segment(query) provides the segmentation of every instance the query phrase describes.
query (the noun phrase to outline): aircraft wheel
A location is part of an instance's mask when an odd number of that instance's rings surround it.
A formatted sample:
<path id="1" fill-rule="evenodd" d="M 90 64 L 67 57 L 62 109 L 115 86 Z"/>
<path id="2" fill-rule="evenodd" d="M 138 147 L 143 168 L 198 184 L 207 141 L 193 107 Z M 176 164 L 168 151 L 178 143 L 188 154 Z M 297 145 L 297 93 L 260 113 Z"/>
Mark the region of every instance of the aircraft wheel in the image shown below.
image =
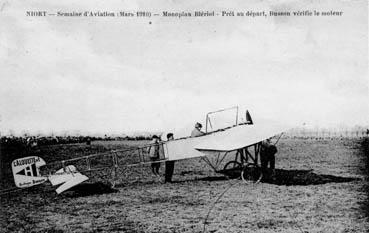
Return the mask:
<path id="1" fill-rule="evenodd" d="M 256 164 L 248 163 L 243 169 L 241 173 L 241 177 L 244 182 L 249 183 L 259 183 L 262 178 L 262 172 L 261 168 L 257 165 Z"/>
<path id="2" fill-rule="evenodd" d="M 226 163 L 223 170 L 226 175 L 230 178 L 235 178 L 240 177 L 240 172 L 242 168 L 242 164 L 236 161 L 231 161 L 227 163 Z"/>

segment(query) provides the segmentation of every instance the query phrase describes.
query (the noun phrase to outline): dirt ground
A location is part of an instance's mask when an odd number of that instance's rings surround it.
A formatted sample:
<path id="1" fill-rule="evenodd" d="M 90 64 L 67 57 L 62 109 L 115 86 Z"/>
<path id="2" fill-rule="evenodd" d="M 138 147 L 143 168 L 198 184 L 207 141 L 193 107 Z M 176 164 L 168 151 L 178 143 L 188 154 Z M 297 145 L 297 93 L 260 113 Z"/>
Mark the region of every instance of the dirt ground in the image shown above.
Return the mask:
<path id="1" fill-rule="evenodd" d="M 85 174 L 92 178 L 88 182 L 73 190 L 58 196 L 49 184 L 39 186 L 1 196 L 0 232 L 204 232 L 238 232 L 365 232 L 369 229 L 368 168 L 368 161 L 359 140 L 317 140 L 283 139 L 278 144 L 276 180 L 266 180 L 258 184 L 246 184 L 238 179 L 230 180 L 214 172 L 200 159 L 185 160 L 175 163 L 174 183 L 163 183 L 162 179 L 152 176 L 149 167 L 120 170 L 117 186 L 113 189 L 106 185 L 110 180 L 108 174 Z M 40 155 L 48 162 L 64 158 L 70 158 L 107 150 L 133 147 L 144 143 L 140 142 L 93 142 L 91 146 L 79 144 L 52 146 L 46 146 L 27 153 Z M 11 173 L 6 173 L 10 176 L 2 181 L 2 188 L 11 185 Z M 160 173 L 164 172 L 163 164 Z"/>

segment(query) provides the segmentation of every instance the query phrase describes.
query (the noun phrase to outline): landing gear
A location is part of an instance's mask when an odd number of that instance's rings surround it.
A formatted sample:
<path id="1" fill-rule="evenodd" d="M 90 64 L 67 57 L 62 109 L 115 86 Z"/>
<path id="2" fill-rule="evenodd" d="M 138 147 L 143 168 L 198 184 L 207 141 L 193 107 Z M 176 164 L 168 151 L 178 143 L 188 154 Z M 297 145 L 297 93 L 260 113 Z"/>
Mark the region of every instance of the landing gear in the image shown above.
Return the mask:
<path id="1" fill-rule="evenodd" d="M 242 169 L 242 164 L 240 162 L 236 161 L 231 161 L 227 163 L 226 163 L 223 169 L 224 173 L 228 178 L 233 179 L 238 178 Z"/>
<path id="2" fill-rule="evenodd" d="M 246 164 L 242 170 L 241 175 L 241 179 L 246 183 L 256 183 L 260 182 L 263 176 L 261 168 L 256 164 L 252 163 L 248 163 L 250 164 Z"/>
<path id="3" fill-rule="evenodd" d="M 225 164 L 222 172 L 230 178 L 237 178 L 241 177 L 242 180 L 246 183 L 256 183 L 260 182 L 263 176 L 262 170 L 258 163 L 258 156 L 260 152 L 261 143 L 253 144 L 253 153 L 250 153 L 249 148 L 252 146 L 237 150 L 235 157 L 235 159 Z"/>
<path id="4" fill-rule="evenodd" d="M 263 177 L 261 168 L 256 164 L 252 163 L 247 163 L 243 165 L 240 162 L 236 161 L 229 161 L 224 167 L 223 172 L 227 177 L 231 179 L 240 178 L 246 183 L 259 183 L 262 178 Z"/>

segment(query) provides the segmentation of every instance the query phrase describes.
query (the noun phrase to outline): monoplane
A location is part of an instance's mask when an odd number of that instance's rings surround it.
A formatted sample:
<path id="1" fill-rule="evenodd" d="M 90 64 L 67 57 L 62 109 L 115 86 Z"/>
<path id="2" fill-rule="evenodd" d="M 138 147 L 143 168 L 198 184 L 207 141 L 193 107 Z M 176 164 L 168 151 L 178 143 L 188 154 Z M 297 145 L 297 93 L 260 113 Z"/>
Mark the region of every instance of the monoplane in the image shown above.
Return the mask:
<path id="1" fill-rule="evenodd" d="M 115 185 L 118 169 L 126 168 L 137 166 L 144 166 L 153 163 L 162 163 L 168 161 L 176 161 L 197 158 L 201 158 L 216 172 L 231 176 L 235 172 L 239 172 L 242 179 L 248 182 L 259 182 L 263 175 L 259 165 L 259 158 L 262 142 L 264 140 L 283 133 L 287 128 L 283 125 L 270 122 L 266 123 L 253 122 L 248 109 L 241 115 L 238 107 L 233 107 L 207 113 L 205 121 L 205 131 L 203 136 L 195 137 L 185 137 L 173 140 L 160 142 L 160 158 L 156 161 L 150 160 L 147 150 L 153 144 L 148 144 L 130 149 L 118 150 L 114 150 L 104 153 L 93 154 L 85 156 L 54 162 L 47 164 L 41 157 L 35 156 L 31 156 L 17 159 L 12 162 L 12 168 L 15 185 L 19 188 L 25 188 L 41 184 L 48 181 L 54 186 L 59 186 L 55 191 L 59 194 L 89 179 L 86 175 L 81 173 L 92 172 L 104 169 L 110 169 L 112 184 Z M 232 120 L 227 125 L 220 127 L 216 127 L 214 123 L 215 116 L 224 113 L 232 113 Z M 40 172 L 40 168 L 47 167 Z"/>

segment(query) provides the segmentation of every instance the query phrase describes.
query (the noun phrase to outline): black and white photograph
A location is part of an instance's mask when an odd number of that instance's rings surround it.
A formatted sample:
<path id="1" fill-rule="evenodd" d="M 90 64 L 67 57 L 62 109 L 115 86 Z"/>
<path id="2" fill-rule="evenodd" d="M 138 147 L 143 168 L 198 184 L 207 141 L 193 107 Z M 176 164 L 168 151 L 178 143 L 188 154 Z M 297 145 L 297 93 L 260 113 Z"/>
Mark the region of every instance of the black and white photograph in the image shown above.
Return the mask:
<path id="1" fill-rule="evenodd" d="M 86 233 L 91 232 L 164 233 L 271 233 L 275 232 L 302 233 L 369 232 L 369 143 L 368 0 L 231 0 L 227 1 L 183 0 L 114 0 L 108 1 L 86 0 L 28 0 L 0 0 L 0 232 Z"/>

